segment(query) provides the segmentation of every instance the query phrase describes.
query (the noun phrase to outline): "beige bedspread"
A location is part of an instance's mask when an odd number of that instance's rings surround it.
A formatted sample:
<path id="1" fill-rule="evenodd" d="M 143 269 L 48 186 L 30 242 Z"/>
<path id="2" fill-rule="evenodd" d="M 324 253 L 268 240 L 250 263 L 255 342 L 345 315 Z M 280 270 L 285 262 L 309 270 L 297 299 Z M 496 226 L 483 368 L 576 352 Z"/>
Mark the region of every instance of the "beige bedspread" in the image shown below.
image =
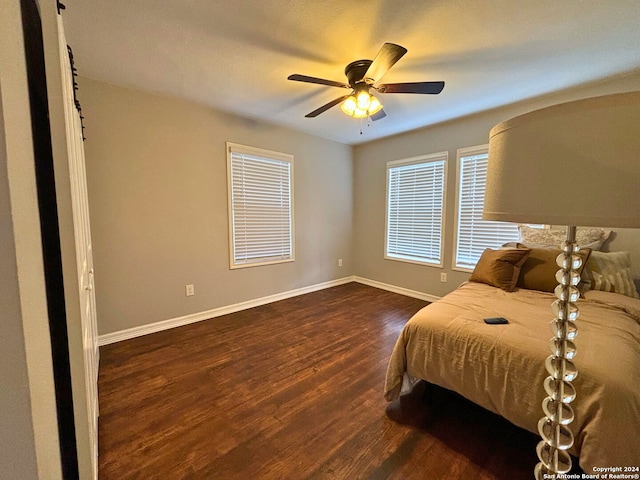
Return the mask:
<path id="1" fill-rule="evenodd" d="M 546 394 L 542 385 L 547 373 L 543 361 L 550 355 L 549 341 L 552 336 L 549 324 L 554 317 L 550 307 L 554 299 L 553 294 L 521 289 L 511 293 L 480 283 L 469 282 L 441 299 L 417 312 L 407 323 L 398 339 L 389 362 L 384 395 L 390 402 L 401 393 L 403 383 L 419 378 L 457 392 L 472 401 L 525 429 L 537 433 L 537 424 L 542 415 L 541 403 Z M 580 466 L 589 474 L 597 467 L 640 466 L 640 301 L 617 294 L 591 291 L 578 302 L 579 308 L 576 365 L 579 374 L 573 383 L 579 394 L 572 404 L 576 417 L 571 426 L 576 442 L 570 452 L 580 458 Z M 507 325 L 486 325 L 483 318 L 504 316 L 511 322 Z"/>

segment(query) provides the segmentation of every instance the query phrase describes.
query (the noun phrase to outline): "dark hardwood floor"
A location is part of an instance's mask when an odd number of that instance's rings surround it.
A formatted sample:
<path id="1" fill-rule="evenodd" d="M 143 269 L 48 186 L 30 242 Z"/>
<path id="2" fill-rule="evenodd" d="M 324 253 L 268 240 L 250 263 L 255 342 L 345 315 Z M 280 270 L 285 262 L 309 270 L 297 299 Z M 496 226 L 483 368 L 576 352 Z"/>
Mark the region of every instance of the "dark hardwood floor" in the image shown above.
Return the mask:
<path id="1" fill-rule="evenodd" d="M 417 425 L 397 424 L 386 417 L 383 387 L 388 358 L 403 324 L 426 302 L 355 283 L 351 283 L 178 328 L 102 347 L 99 381 L 99 476 L 100 480 L 155 479 L 533 479 L 536 436 L 515 427 L 504 420 L 446 391 L 439 392 L 440 401 L 427 409 L 431 414 Z"/>

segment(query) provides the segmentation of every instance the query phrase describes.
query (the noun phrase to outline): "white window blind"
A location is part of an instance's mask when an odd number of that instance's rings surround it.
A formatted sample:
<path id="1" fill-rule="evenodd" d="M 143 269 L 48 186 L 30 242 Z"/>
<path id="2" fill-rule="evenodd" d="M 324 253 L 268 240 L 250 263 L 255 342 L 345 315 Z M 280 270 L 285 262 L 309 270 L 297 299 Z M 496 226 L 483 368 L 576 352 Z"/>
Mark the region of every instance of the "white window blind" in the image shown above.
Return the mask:
<path id="1" fill-rule="evenodd" d="M 387 201 L 387 226 L 385 252 L 385 258 L 442 266 L 442 241 L 445 176 L 447 152 L 437 154 L 401 161 L 387 163 L 388 194 Z"/>
<path id="2" fill-rule="evenodd" d="M 517 224 L 512 223 L 482 220 L 484 202 L 488 160 L 488 146 L 458 150 L 458 189 L 455 267 L 467 270 L 474 268 L 482 253 L 487 248 L 499 248 L 506 242 L 518 241 L 519 237 Z"/>
<path id="3" fill-rule="evenodd" d="M 292 261 L 294 259 L 292 199 L 293 183 L 293 157 L 285 154 L 227 143 L 228 157 L 230 238 L 231 268 Z"/>

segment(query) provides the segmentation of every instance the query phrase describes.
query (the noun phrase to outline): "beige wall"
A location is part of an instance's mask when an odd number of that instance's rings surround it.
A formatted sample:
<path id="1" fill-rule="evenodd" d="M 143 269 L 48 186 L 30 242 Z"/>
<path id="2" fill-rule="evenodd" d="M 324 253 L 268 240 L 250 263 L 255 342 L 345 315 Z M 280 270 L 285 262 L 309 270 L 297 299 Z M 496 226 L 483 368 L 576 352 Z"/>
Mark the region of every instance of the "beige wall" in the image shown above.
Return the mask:
<path id="1" fill-rule="evenodd" d="M 0 259 L 0 334 L 0 383 L 2 387 L 0 394 L 0 478 L 36 478 L 37 474 L 36 458 L 30 403 L 30 394 L 23 327 L 22 323 L 23 319 L 20 303 L 20 294 L 9 188 L 7 152 L 5 140 L 4 108 L 1 103 L 2 95 L 0 96 Z M 0 78 L 0 95 L 5 90 L 4 78 Z"/>
<path id="2" fill-rule="evenodd" d="M 84 112 L 87 138 L 85 145 L 95 269 L 99 333 L 105 334 L 229 305 L 353 275 L 351 244 L 352 218 L 352 149 L 348 146 L 227 114 L 193 103 L 114 86 L 81 77 L 79 96 Z M 226 157 L 225 146 L 226 141 L 287 153 L 294 155 L 295 262 L 229 270 Z M 195 284 L 195 297 L 185 297 L 185 284 Z M 343 259 L 343 267 L 336 266 L 339 258 Z"/>
<path id="3" fill-rule="evenodd" d="M 19 2 L 0 2 L 0 114 L 0 479 L 62 479 L 52 366 L 37 199 L 25 63 L 23 49 Z"/>
<path id="4" fill-rule="evenodd" d="M 452 270 L 456 182 L 456 149 L 487 143 L 489 129 L 499 122 L 529 110 L 582 97 L 640 88 L 640 73 L 636 73 L 397 136 L 351 147 L 217 111 L 197 104 L 115 86 L 85 78 L 80 78 L 80 98 L 86 118 L 86 151 L 96 271 L 96 283 L 100 334 L 113 333 L 353 275 L 437 296 L 443 296 L 468 278 L 468 273 Z M 296 261 L 292 263 L 235 270 L 229 270 L 225 141 L 295 154 Z M 387 161 L 441 151 L 449 151 L 443 269 L 383 259 Z M 636 276 L 640 276 L 640 236 L 637 230 L 618 230 L 608 249 L 631 251 Z M 184 285 L 195 284 L 195 297 L 185 297 Z M 448 273 L 448 283 L 440 283 L 440 272 Z M 344 259 L 344 267 L 337 267 L 337 258 Z"/>
<path id="5" fill-rule="evenodd" d="M 456 149 L 488 143 L 488 132 L 495 124 L 522 113 L 549 105 L 586 97 L 616 92 L 640 90 L 640 71 L 635 73 L 538 99 L 521 103 L 381 140 L 359 145 L 354 148 L 354 230 L 353 235 L 355 271 L 357 275 L 374 280 L 437 296 L 446 294 L 468 278 L 468 273 L 452 270 L 453 256 L 456 179 Z M 441 151 L 449 151 L 446 191 L 444 242 L 444 269 L 384 259 L 386 172 L 386 162 Z M 614 250 L 631 250 L 635 276 L 640 278 L 640 230 L 617 230 L 615 237 L 607 248 Z M 440 272 L 447 272 L 448 283 L 440 283 Z M 630 208 L 637 208 L 637 199 L 630 199 Z M 384 121 L 392 121 L 391 115 Z"/>

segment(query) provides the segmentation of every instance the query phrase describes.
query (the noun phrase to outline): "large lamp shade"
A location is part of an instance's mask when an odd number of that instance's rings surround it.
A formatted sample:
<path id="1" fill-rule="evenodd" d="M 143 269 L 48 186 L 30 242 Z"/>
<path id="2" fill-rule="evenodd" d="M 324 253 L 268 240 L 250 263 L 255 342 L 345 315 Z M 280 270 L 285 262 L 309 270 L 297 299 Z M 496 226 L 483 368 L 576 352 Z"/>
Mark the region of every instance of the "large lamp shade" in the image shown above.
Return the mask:
<path id="1" fill-rule="evenodd" d="M 640 92 L 631 92 L 578 100 L 527 113 L 497 125 L 490 131 L 489 156 L 483 218 L 491 220 L 544 224 L 567 225 L 567 238 L 557 259 L 560 269 L 555 276 L 559 283 L 554 292 L 557 299 L 551 306 L 557 317 L 552 322 L 551 354 L 544 363 L 549 374 L 543 386 L 548 396 L 542 402 L 543 416 L 537 425 L 542 438 L 536 449 L 540 461 L 534 471 L 535 479 L 555 478 L 572 470 L 572 460 L 567 451 L 573 445 L 574 437 L 569 425 L 575 416 L 570 404 L 575 398 L 575 390 L 571 383 L 577 372 L 573 359 L 576 353 L 574 339 L 577 334 L 579 268 L 581 263 L 575 238 L 577 225 L 609 227 L 640 227 Z"/>
<path id="2" fill-rule="evenodd" d="M 640 92 L 631 92 L 590 98 L 557 105 L 528 113 L 496 125 L 490 132 L 489 160 L 484 209 L 484 219 L 524 223 L 618 227 L 640 227 Z"/>

